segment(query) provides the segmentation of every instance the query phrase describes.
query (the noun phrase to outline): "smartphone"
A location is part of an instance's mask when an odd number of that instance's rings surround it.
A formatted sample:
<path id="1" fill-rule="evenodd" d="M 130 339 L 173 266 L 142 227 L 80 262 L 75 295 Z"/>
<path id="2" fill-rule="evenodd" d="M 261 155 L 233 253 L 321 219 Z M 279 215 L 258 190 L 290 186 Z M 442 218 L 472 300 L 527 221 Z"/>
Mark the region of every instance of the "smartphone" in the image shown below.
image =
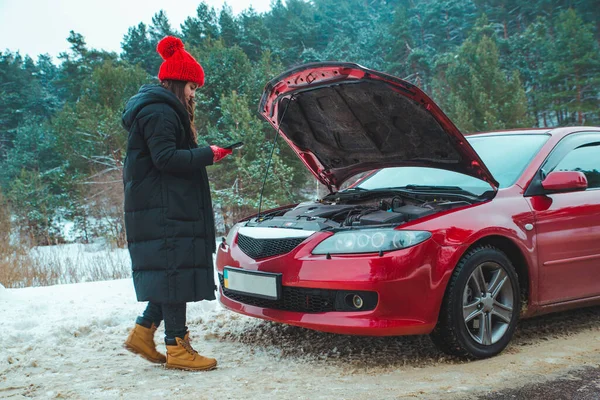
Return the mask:
<path id="1" fill-rule="evenodd" d="M 223 148 L 226 149 L 232 149 L 240 147 L 243 145 L 243 142 L 240 141 L 232 144 L 225 147 Z"/>

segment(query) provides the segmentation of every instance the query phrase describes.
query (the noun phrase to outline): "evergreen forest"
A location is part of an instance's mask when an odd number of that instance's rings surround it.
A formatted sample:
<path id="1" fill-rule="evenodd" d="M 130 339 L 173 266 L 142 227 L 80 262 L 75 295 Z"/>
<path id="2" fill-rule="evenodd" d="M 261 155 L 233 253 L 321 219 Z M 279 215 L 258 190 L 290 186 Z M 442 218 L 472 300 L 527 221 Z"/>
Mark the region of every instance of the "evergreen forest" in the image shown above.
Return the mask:
<path id="1" fill-rule="evenodd" d="M 196 94 L 196 122 L 200 144 L 225 145 L 243 139 L 244 148 L 209 169 L 216 218 L 223 232 L 238 218 L 256 212 L 259 206 L 260 190 L 276 132 L 258 116 L 257 107 L 265 83 L 290 67 L 307 62 L 334 60 L 352 62 L 397 76 L 424 89 L 464 133 L 520 127 L 548 127 L 574 125 L 600 125 L 600 4 L 595 0 L 349 0 L 275 0 L 267 13 L 258 13 L 250 7 L 236 16 L 227 4 L 218 10 L 201 1 L 195 15 L 191 15 L 179 26 L 173 26 L 164 12 L 157 9 L 150 24 L 140 23 L 123 33 L 120 53 L 91 48 L 81 34 L 71 31 L 66 48 L 56 61 L 43 54 L 33 58 L 8 49 L 0 52 L 0 206 L 11 210 L 13 224 L 32 246 L 65 242 L 62 228 L 66 222 L 74 225 L 77 241 L 88 242 L 100 236 L 120 247 L 124 246 L 122 167 L 128 133 L 121 127 L 121 112 L 126 101 L 145 83 L 155 82 L 161 59 L 155 50 L 157 42 L 166 35 L 177 35 L 206 71 L 206 83 Z M 276 145 L 262 200 L 262 209 L 314 198 L 318 190 L 317 182 L 280 138 Z"/>

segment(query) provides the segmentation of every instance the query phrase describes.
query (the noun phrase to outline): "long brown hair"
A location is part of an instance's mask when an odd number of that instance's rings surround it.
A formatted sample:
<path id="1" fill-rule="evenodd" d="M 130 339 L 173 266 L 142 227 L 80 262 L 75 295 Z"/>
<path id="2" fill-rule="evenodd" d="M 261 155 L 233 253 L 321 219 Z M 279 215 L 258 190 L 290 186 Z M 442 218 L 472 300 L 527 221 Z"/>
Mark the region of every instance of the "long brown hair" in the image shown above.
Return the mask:
<path id="1" fill-rule="evenodd" d="M 176 95 L 176 96 L 181 102 L 185 106 L 189 116 L 190 122 L 190 126 L 192 137 L 190 138 L 193 143 L 197 145 L 197 132 L 194 123 L 194 119 L 195 101 L 192 97 L 189 101 L 186 100 L 185 95 L 185 87 L 187 83 L 186 81 L 176 80 L 164 80 L 160 82 L 162 86 Z"/>

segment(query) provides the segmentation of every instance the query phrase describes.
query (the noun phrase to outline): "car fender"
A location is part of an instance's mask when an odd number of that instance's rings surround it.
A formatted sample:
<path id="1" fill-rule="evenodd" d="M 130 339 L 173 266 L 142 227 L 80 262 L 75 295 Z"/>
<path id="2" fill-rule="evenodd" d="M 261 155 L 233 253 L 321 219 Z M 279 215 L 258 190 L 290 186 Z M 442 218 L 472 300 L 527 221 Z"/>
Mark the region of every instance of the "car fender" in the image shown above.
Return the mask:
<path id="1" fill-rule="evenodd" d="M 455 268 L 469 249 L 478 244 L 492 244 L 507 240 L 518 249 L 525 265 L 514 265 L 518 272 L 526 268 L 528 279 L 528 307 L 523 316 L 531 315 L 535 310 L 537 302 L 537 287 L 534 283 L 538 276 L 537 254 L 535 244 L 535 225 L 534 214 L 524 198 L 520 196 L 511 196 L 501 191 L 494 200 L 448 213 L 420 222 L 416 220 L 409 224 L 403 225 L 403 229 L 425 230 L 432 233 L 432 238 L 440 247 L 444 254 L 437 266 L 436 274 L 440 278 L 440 282 L 445 289 Z M 513 259 L 513 264 L 518 262 Z"/>

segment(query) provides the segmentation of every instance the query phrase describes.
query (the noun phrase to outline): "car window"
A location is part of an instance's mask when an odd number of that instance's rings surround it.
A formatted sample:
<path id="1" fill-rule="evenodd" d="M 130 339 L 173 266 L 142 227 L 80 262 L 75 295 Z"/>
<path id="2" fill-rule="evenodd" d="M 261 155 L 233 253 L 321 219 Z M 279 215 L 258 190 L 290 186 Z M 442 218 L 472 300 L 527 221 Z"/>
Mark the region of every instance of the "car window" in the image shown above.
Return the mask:
<path id="1" fill-rule="evenodd" d="M 482 136 L 482 137 L 473 136 L 467 138 L 471 145 L 478 154 L 493 176 L 499 183 L 501 188 L 512 186 L 540 149 L 550 136 L 545 134 L 520 134 L 514 135 Z"/>
<path id="2" fill-rule="evenodd" d="M 480 195 L 489 190 L 491 186 L 484 181 L 470 176 L 447 170 L 423 167 L 389 167 L 381 170 L 370 176 L 357 185 L 360 188 L 369 190 L 393 187 L 403 187 L 409 185 L 444 186 L 455 186 L 472 193 L 476 195 Z"/>
<path id="3" fill-rule="evenodd" d="M 544 134 L 514 134 L 516 135 L 473 136 L 466 138 L 481 158 L 499 184 L 501 188 L 508 187 L 514 183 L 550 136 Z M 388 187 L 400 187 L 410 185 L 453 186 L 459 187 L 476 195 L 480 195 L 489 190 L 490 186 L 484 181 L 470 176 L 447 170 L 423 167 L 390 167 L 381 170 L 369 176 L 359 183 L 358 187 L 369 190 Z"/>
<path id="4" fill-rule="evenodd" d="M 600 143 L 594 143 L 576 148 L 568 153 L 556 166 L 553 171 L 579 171 L 585 174 L 588 181 L 588 189 L 596 189 L 600 188 Z"/>

